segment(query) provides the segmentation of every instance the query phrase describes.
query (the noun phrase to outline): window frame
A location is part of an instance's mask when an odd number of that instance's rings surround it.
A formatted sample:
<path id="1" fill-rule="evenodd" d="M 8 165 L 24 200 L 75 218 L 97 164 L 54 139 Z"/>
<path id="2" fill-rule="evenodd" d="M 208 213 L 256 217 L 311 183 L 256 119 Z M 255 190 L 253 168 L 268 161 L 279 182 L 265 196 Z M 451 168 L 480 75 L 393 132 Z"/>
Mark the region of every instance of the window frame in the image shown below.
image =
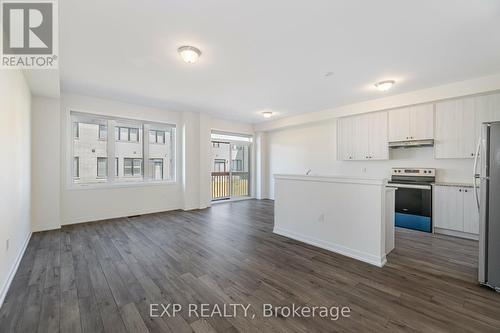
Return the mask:
<path id="1" fill-rule="evenodd" d="M 66 189 L 71 190 L 83 190 L 109 188 L 154 186 L 169 185 L 179 185 L 178 171 L 181 165 L 181 157 L 179 154 L 179 137 L 182 133 L 176 122 L 154 121 L 150 121 L 145 118 L 131 118 L 102 114 L 88 112 L 69 107 L 65 111 L 66 124 L 65 138 L 65 153 L 66 157 L 65 177 Z M 116 175 L 116 169 L 114 173 L 112 168 L 120 168 L 122 163 L 116 163 L 116 159 L 122 159 L 114 155 L 116 144 L 118 142 L 130 142 L 142 145 L 144 154 L 146 152 L 145 148 L 149 141 L 149 137 L 145 139 L 145 133 L 149 133 L 149 128 L 159 130 L 165 127 L 165 145 L 167 133 L 170 140 L 168 156 L 164 158 L 164 163 L 169 163 L 169 172 L 162 174 L 171 178 L 158 180 L 151 177 L 144 177 L 139 181 L 128 182 L 118 180 L 123 176 Z M 105 122 L 107 126 L 107 149 L 108 153 L 107 160 L 107 181 L 103 182 L 75 182 L 73 175 L 74 152 L 76 140 L 80 139 L 80 135 L 75 136 L 73 130 L 73 124 L 82 122 L 82 119 L 88 119 L 95 123 Z M 114 129 L 119 127 L 134 128 L 138 130 L 138 134 L 137 141 L 118 141 L 115 136 Z M 145 159 L 150 160 L 149 155 L 145 155 L 141 158 L 141 174 L 146 176 L 146 164 Z M 139 123 L 141 126 L 123 126 L 123 123 Z M 110 156 L 116 165 L 109 166 Z M 110 171 L 114 174 L 110 176 Z"/>

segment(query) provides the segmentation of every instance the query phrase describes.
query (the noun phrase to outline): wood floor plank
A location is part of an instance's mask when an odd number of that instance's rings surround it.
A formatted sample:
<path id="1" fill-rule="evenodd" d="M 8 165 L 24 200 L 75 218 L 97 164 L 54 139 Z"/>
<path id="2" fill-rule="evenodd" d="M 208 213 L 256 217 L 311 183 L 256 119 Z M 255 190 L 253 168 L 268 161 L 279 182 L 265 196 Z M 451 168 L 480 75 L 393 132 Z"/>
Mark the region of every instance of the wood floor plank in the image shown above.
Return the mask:
<path id="1" fill-rule="evenodd" d="M 0 332 L 196 332 L 484 332 L 500 332 L 500 295 L 477 285 L 478 244 L 474 241 L 396 228 L 396 246 L 384 267 L 380 268 L 272 233 L 274 211 L 273 202 L 268 200 L 248 200 L 239 202 L 218 204 L 209 209 L 185 212 L 175 211 L 68 226 L 58 230 L 33 234 L 0 312 Z M 348 306 L 351 310 L 350 317 L 333 321 L 327 318 L 262 317 L 263 305 L 288 306 L 292 304 L 315 306 Z M 250 310 L 257 317 L 202 318 L 189 314 L 188 304 L 199 304 L 220 305 L 234 303 L 250 304 Z M 174 317 L 150 317 L 151 304 L 165 304 L 180 303 L 184 309 Z"/>

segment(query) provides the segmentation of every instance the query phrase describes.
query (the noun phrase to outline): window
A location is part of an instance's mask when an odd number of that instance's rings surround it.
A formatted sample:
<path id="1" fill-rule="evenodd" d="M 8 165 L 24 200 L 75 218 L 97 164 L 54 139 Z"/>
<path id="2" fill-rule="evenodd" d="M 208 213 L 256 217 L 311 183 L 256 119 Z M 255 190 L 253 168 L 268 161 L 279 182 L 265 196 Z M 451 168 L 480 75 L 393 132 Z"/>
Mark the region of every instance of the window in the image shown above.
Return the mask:
<path id="1" fill-rule="evenodd" d="M 151 174 L 153 180 L 163 180 L 163 159 L 150 159 L 150 164 L 151 170 L 150 174 Z"/>
<path id="2" fill-rule="evenodd" d="M 243 171 L 243 161 L 240 159 L 233 159 L 232 162 L 232 171 L 237 171 L 235 172 L 242 171 Z"/>
<path id="3" fill-rule="evenodd" d="M 73 162 L 73 176 L 75 179 L 79 178 L 79 157 L 74 157 Z"/>
<path id="4" fill-rule="evenodd" d="M 103 178 L 107 177 L 107 158 L 105 157 L 97 157 L 97 177 L 99 178 Z"/>
<path id="5" fill-rule="evenodd" d="M 68 155 L 79 158 L 77 160 L 73 158 L 69 167 L 73 169 L 72 182 L 79 184 L 102 183 L 113 184 L 123 182 L 170 181 L 175 180 L 176 130 L 175 125 L 147 122 L 143 121 L 94 115 L 77 112 L 71 112 L 71 122 L 74 133 L 72 137 L 72 152 Z M 107 141 L 110 130 L 115 140 Z M 144 145 L 149 145 L 148 149 L 144 149 Z"/>
<path id="6" fill-rule="evenodd" d="M 124 158 L 124 176 L 142 176 L 142 159 L 134 158 Z"/>
<path id="7" fill-rule="evenodd" d="M 150 130 L 149 138 L 149 142 L 152 143 L 165 144 L 165 137 L 166 133 L 165 131 L 157 130 Z"/>
<path id="8" fill-rule="evenodd" d="M 116 140 L 119 141 L 139 142 L 139 128 L 119 127 L 115 127 L 115 132 Z"/>
<path id="9" fill-rule="evenodd" d="M 222 159 L 215 159 L 214 162 L 214 172 L 226 172 L 226 160 Z"/>
<path id="10" fill-rule="evenodd" d="M 105 125 L 99 125 L 99 139 L 102 140 L 107 140 L 107 126 Z"/>

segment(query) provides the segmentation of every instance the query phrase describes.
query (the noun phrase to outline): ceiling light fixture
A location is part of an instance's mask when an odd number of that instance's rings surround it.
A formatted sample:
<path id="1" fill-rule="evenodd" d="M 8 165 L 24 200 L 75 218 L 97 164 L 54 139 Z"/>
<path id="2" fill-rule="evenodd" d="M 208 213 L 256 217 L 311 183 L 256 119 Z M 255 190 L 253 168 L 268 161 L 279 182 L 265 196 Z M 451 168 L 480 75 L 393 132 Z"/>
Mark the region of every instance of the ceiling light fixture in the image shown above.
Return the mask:
<path id="1" fill-rule="evenodd" d="M 267 119 L 272 117 L 273 116 L 273 112 L 269 111 L 264 111 L 266 112 L 262 112 L 264 118 L 268 118 Z"/>
<path id="2" fill-rule="evenodd" d="M 182 46 L 178 48 L 178 52 L 184 62 L 189 63 L 195 63 L 201 55 L 201 51 L 197 48 L 192 46 L 189 46 L 185 45 L 187 46 Z"/>
<path id="3" fill-rule="evenodd" d="M 375 87 L 380 91 L 386 91 L 392 88 L 395 83 L 395 81 L 393 80 L 384 80 L 386 81 L 381 81 L 377 83 L 375 83 Z"/>

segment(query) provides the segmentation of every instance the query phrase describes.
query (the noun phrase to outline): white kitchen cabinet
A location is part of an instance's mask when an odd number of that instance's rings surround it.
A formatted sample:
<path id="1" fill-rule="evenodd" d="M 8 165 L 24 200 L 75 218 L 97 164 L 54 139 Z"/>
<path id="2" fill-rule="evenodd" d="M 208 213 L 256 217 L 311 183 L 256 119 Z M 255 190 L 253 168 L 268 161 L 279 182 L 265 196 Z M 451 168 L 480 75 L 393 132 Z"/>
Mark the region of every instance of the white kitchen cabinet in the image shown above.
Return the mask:
<path id="1" fill-rule="evenodd" d="M 477 205 L 474 194 L 474 188 L 462 188 L 463 201 L 464 223 L 464 232 L 469 233 L 475 234 L 479 234 L 479 212 L 477 208 Z"/>
<path id="2" fill-rule="evenodd" d="M 434 186 L 434 191 L 433 195 L 434 199 L 433 212 L 433 221 L 434 227 L 450 230 L 463 231 L 464 227 L 463 220 L 462 205 L 463 201 L 462 194 L 458 188 L 450 186 Z"/>
<path id="3" fill-rule="evenodd" d="M 346 117 L 337 119 L 337 127 L 338 133 L 337 137 L 339 143 L 337 147 L 339 160 L 352 160 L 356 159 L 355 154 L 355 124 L 354 117 Z"/>
<path id="4" fill-rule="evenodd" d="M 422 105 L 412 106 L 409 113 L 410 119 L 410 140 L 419 140 L 434 139 L 434 104 L 424 104 Z"/>
<path id="5" fill-rule="evenodd" d="M 376 160 L 384 160 L 389 158 L 388 143 L 387 135 L 388 129 L 387 112 L 375 112 L 367 115 L 366 119 L 368 122 L 368 158 Z"/>
<path id="6" fill-rule="evenodd" d="M 468 237 L 479 234 L 479 216 L 473 191 L 473 188 L 469 187 L 447 186 L 434 186 L 433 199 L 433 223 L 435 231 L 445 233 L 454 232 L 453 235 Z"/>
<path id="7" fill-rule="evenodd" d="M 392 110 L 388 111 L 389 126 L 388 133 L 389 131 L 388 138 L 389 142 L 405 141 L 412 140 L 419 140 L 434 139 L 434 108 L 433 104 L 425 104 Z"/>
<path id="8" fill-rule="evenodd" d="M 388 135 L 389 142 L 405 141 L 409 139 L 410 133 L 410 115 L 409 108 L 404 108 L 396 109 L 388 111 L 389 134 Z"/>
<path id="9" fill-rule="evenodd" d="M 389 158 L 387 135 L 387 112 L 384 111 L 341 118 L 337 122 L 337 137 L 338 141 L 337 143 L 338 159 L 343 160 L 381 160 Z"/>
<path id="10" fill-rule="evenodd" d="M 475 101 L 473 97 L 469 97 L 436 103 L 436 107 L 435 116 L 436 122 L 435 126 L 436 130 L 435 137 L 435 158 L 473 158 L 475 154 L 476 139 L 475 112 Z"/>
<path id="11" fill-rule="evenodd" d="M 481 125 L 483 122 L 500 121 L 500 95 L 499 93 L 493 94 L 474 97 L 475 119 L 475 142 L 477 143 L 480 137 L 481 133 Z"/>
<path id="12" fill-rule="evenodd" d="M 500 93 L 495 94 L 467 97 L 436 103 L 435 108 L 435 158 L 474 158 L 477 144 L 481 133 L 481 123 L 489 121 L 500 121 Z"/>

